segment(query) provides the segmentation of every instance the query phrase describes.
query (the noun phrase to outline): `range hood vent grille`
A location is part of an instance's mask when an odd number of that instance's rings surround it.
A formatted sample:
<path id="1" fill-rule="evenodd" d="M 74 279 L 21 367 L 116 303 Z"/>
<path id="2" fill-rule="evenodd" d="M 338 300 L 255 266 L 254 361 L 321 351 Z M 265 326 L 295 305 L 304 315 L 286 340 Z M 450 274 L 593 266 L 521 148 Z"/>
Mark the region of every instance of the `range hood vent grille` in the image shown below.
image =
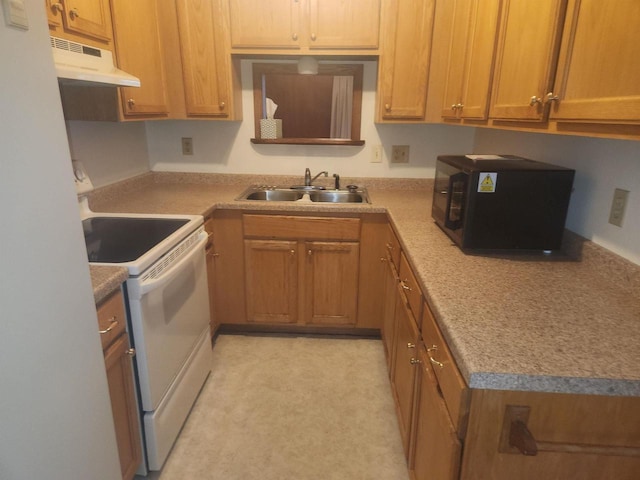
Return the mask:
<path id="1" fill-rule="evenodd" d="M 116 86 L 140 87 L 140 80 L 136 77 L 116 68 L 113 61 L 113 55 L 111 51 L 51 36 L 50 41 L 58 78 L 61 82 L 75 84 L 103 86 L 107 85 Z"/>

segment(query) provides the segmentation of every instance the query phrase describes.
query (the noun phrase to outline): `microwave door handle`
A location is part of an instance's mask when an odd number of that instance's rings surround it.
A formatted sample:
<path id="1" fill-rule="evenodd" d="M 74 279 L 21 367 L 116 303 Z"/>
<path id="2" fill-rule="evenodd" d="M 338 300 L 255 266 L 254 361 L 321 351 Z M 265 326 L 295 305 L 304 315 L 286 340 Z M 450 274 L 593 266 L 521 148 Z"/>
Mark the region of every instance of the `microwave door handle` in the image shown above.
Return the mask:
<path id="1" fill-rule="evenodd" d="M 454 230 L 461 228 L 462 224 L 463 207 L 465 202 L 464 195 L 466 195 L 466 182 L 468 177 L 465 173 L 461 173 L 450 175 L 447 196 L 447 203 L 445 213 L 445 227 Z M 454 186 L 459 180 L 464 186 L 460 192 L 463 196 L 458 200 L 460 212 L 457 219 L 452 219 L 450 214 L 452 210 L 452 202 L 455 192 Z"/>

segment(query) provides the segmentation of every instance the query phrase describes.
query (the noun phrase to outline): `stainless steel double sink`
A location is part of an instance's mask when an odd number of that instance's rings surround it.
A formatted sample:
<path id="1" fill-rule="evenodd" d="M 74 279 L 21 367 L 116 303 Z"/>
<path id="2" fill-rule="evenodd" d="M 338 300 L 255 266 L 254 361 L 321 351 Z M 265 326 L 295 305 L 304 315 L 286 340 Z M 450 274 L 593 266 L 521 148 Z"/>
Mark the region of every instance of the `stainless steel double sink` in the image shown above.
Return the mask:
<path id="1" fill-rule="evenodd" d="M 302 201 L 336 203 L 370 203 L 366 189 L 361 187 L 354 186 L 350 186 L 346 189 L 326 189 L 325 187 L 317 186 L 296 185 L 292 186 L 276 186 L 254 185 L 243 192 L 236 200 L 271 201 L 283 201 L 287 202 Z"/>

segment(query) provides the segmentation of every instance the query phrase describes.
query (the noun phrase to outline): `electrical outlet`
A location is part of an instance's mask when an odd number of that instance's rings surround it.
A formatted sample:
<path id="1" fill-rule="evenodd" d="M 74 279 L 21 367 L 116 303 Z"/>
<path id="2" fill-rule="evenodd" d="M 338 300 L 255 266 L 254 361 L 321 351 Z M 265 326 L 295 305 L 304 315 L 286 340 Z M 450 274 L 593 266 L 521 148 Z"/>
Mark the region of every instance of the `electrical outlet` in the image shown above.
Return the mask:
<path id="1" fill-rule="evenodd" d="M 182 137 L 181 142 L 182 140 L 182 154 L 185 155 L 193 155 L 193 141 L 191 137 Z"/>
<path id="2" fill-rule="evenodd" d="M 376 145 L 372 147 L 371 152 L 371 158 L 370 162 L 373 163 L 380 163 L 382 162 L 383 150 L 382 145 Z"/>
<path id="3" fill-rule="evenodd" d="M 409 163 L 409 152 L 410 148 L 409 145 L 393 145 L 392 148 L 392 154 L 391 163 Z"/>
<path id="4" fill-rule="evenodd" d="M 614 191 L 613 201 L 612 202 L 609 219 L 609 223 L 617 226 L 622 227 L 623 218 L 625 213 L 628 195 L 629 191 L 617 188 Z"/>

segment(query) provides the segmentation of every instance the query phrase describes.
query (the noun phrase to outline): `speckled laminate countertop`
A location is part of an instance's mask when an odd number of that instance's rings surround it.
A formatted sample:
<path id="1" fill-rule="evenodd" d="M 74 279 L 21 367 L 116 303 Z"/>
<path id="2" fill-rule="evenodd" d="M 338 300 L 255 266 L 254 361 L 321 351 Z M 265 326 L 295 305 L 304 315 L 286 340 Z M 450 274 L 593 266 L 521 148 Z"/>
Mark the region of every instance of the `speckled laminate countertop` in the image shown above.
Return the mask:
<path id="1" fill-rule="evenodd" d="M 214 208 L 264 210 L 370 212 L 387 212 L 400 238 L 404 249 L 423 287 L 424 292 L 463 375 L 471 388 L 640 396 L 640 267 L 568 232 L 571 241 L 566 248 L 572 253 L 549 257 L 514 255 L 490 256 L 468 255 L 461 252 L 430 219 L 431 184 L 429 180 L 386 180 L 365 179 L 359 184 L 367 186 L 372 205 L 326 205 L 236 201 L 236 197 L 251 183 L 290 184 L 289 179 L 256 177 L 245 175 L 208 175 L 163 173 L 145 175 L 95 192 L 89 202 L 93 210 L 109 212 L 209 214 Z"/>

